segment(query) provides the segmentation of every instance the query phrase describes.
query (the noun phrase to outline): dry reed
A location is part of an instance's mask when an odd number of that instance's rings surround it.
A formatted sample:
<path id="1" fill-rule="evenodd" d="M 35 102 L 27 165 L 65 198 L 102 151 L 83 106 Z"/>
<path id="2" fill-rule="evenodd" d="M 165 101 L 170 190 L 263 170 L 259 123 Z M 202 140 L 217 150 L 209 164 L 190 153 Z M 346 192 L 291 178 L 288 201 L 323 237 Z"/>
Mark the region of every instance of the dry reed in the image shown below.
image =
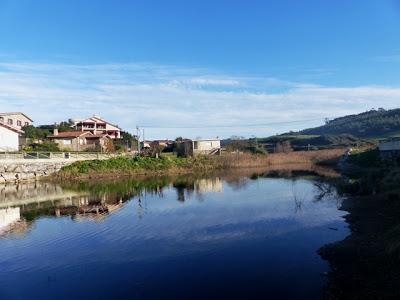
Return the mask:
<path id="1" fill-rule="evenodd" d="M 214 160 L 214 165 L 223 168 L 235 168 L 258 167 L 264 167 L 280 165 L 296 165 L 303 164 L 314 165 L 329 161 L 336 160 L 340 158 L 344 154 L 345 150 L 343 149 L 327 149 L 329 150 L 305 151 L 301 151 L 285 153 L 277 153 L 266 155 L 261 154 L 257 155 L 246 153 L 233 153 L 225 154 L 221 156 L 213 158 Z"/>

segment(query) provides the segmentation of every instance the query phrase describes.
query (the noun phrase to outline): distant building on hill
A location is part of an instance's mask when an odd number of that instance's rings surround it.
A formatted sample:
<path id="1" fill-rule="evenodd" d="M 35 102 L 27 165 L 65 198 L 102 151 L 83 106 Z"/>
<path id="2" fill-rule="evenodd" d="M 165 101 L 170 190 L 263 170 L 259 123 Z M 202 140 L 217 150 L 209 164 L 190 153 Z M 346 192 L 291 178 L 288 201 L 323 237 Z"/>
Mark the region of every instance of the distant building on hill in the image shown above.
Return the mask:
<path id="1" fill-rule="evenodd" d="M 88 131 L 77 131 L 59 132 L 55 128 L 53 135 L 46 137 L 57 144 L 60 150 L 65 151 L 75 151 L 98 150 L 106 150 L 106 144 L 108 139 L 112 138 L 106 134 L 94 134 Z"/>
<path id="2" fill-rule="evenodd" d="M 382 152 L 389 151 L 400 151 L 400 139 L 393 139 L 389 141 L 383 141 L 379 143 L 379 150 Z"/>
<path id="3" fill-rule="evenodd" d="M 116 125 L 112 124 L 105 120 L 97 116 L 93 116 L 93 117 L 82 120 L 74 120 L 73 123 L 74 123 L 73 128 L 77 131 L 86 132 L 90 132 L 95 135 L 102 134 L 107 135 L 113 139 L 117 139 L 121 138 L 121 129 Z"/>
<path id="4" fill-rule="evenodd" d="M 385 159 L 399 159 L 400 157 L 400 140 L 399 138 L 395 138 L 389 141 L 381 141 L 379 144 L 379 150 L 382 158 Z"/>

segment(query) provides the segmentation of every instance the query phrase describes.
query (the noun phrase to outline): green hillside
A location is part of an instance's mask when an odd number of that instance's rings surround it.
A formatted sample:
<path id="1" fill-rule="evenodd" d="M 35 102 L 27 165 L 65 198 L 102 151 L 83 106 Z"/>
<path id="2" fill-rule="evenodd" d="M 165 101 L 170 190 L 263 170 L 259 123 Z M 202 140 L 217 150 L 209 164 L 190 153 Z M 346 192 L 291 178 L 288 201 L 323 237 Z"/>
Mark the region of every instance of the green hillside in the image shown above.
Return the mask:
<path id="1" fill-rule="evenodd" d="M 271 152 L 275 148 L 278 143 L 282 143 L 286 141 L 290 143 L 291 147 L 295 150 L 305 150 L 322 149 L 337 148 L 350 147 L 348 146 L 354 147 L 367 145 L 371 145 L 372 143 L 365 139 L 358 138 L 351 135 L 346 134 L 334 135 L 309 135 L 290 133 L 291 134 L 286 134 L 274 136 L 268 138 L 264 138 L 258 139 L 258 143 L 262 145 Z"/>
<path id="2" fill-rule="evenodd" d="M 386 110 L 380 109 L 378 110 L 372 110 L 359 114 L 342 117 L 327 121 L 325 125 L 318 127 L 300 131 L 300 134 L 305 135 L 339 135 L 346 134 L 361 138 L 381 138 L 400 135 L 400 109 Z"/>

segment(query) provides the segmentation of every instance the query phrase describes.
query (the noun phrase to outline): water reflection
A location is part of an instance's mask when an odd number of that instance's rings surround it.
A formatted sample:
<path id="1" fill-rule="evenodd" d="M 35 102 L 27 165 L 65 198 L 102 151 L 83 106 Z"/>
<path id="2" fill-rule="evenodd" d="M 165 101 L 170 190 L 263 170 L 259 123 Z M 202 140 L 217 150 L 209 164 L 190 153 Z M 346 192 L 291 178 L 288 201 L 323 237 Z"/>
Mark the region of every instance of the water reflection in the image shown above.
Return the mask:
<path id="1" fill-rule="evenodd" d="M 244 170 L 235 173 L 215 175 L 208 177 L 186 176 L 141 178 L 99 182 L 60 183 L 40 182 L 15 185 L 4 185 L 0 187 L 0 235 L 16 233 L 20 235 L 24 230 L 26 231 L 34 220 L 46 216 L 56 217 L 69 216 L 75 221 L 85 220 L 102 221 L 110 214 L 122 208 L 125 203 L 130 200 L 136 201 L 136 214 L 140 219 L 147 213 L 146 196 L 153 195 L 163 199 L 165 190 L 175 190 L 177 202 L 183 202 L 194 199 L 200 202 L 204 201 L 204 193 L 222 193 L 224 183 L 236 192 L 244 188 L 252 181 L 262 178 L 291 178 L 291 191 L 295 213 L 301 213 L 306 200 L 312 198 L 316 201 L 321 201 L 328 198 L 332 199 L 340 207 L 341 199 L 333 185 L 326 181 L 321 179 L 320 174 L 314 170 L 293 170 L 269 170 L 257 172 Z M 298 181 L 305 178 L 314 178 L 313 184 L 315 188 L 312 192 L 306 188 Z"/>
<path id="2" fill-rule="evenodd" d="M 235 173 L 194 176 L 161 177 L 94 182 L 52 184 L 42 183 L 1 187 L 0 212 L 0 272 L 0 297 L 11 296 L 23 299 L 32 295 L 50 299 L 53 291 L 61 298 L 72 299 L 78 290 L 80 297 L 102 299 L 119 298 L 158 299 L 162 298 L 199 299 L 266 296 L 266 288 L 272 298 L 317 298 L 323 282 L 320 273 L 328 270 L 327 266 L 315 253 L 322 244 L 341 239 L 347 234 L 341 218 L 343 214 L 336 207 L 340 198 L 335 189 L 315 171 L 240 170 Z M 86 290 L 93 282 L 110 288 L 106 290 Z M 27 287 L 13 290 L 22 280 Z M 48 277 L 60 279 L 49 284 Z M 183 287 L 179 284 L 184 277 L 187 284 Z M 329 227 L 340 228 L 332 232 Z M 286 288 L 289 281 L 291 289 Z"/>
<path id="3" fill-rule="evenodd" d="M 18 221 L 24 220 L 30 222 L 42 216 L 70 216 L 75 220 L 89 219 L 97 221 L 101 221 L 109 214 L 121 208 L 125 202 L 133 198 L 137 198 L 138 210 L 138 215 L 142 216 L 145 212 L 143 205 L 143 199 L 148 195 L 156 195 L 163 198 L 163 190 L 172 187 L 176 190 L 176 198 L 180 202 L 190 199 L 195 195 L 198 200 L 202 201 L 202 194 L 209 192 L 222 192 L 222 181 L 220 177 L 205 178 L 183 177 L 159 177 L 155 178 L 144 178 L 136 180 L 108 181 L 101 183 L 90 183 L 60 184 L 44 182 L 29 183 L 16 185 L 3 185 L 0 189 L 0 235 L 6 233 L 13 233 L 13 223 L 15 228 L 21 227 Z"/>

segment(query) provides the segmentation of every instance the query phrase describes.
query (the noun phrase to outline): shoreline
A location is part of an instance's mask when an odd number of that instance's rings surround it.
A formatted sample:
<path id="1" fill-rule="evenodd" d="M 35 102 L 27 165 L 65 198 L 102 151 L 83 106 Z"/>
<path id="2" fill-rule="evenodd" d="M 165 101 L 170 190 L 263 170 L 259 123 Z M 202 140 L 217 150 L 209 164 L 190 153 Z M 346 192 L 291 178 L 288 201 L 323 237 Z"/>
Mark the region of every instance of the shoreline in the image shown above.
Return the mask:
<path id="1" fill-rule="evenodd" d="M 323 292 L 324 299 L 373 299 L 400 298 L 400 192 L 396 182 L 399 169 L 395 165 L 384 168 L 368 167 L 357 165 L 345 165 L 341 172 L 346 182 L 346 176 L 355 178 L 352 183 L 338 182 L 337 188 L 342 189 L 346 197 L 340 209 L 349 213 L 344 218 L 350 229 L 350 235 L 341 241 L 321 247 L 317 253 L 330 264 L 331 270 L 328 275 L 328 283 Z"/>
<path id="2" fill-rule="evenodd" d="M 87 174 L 82 174 L 81 176 L 73 177 L 67 177 L 53 176 L 41 179 L 41 181 L 55 182 L 56 183 L 65 181 L 74 182 L 85 182 L 91 180 L 111 180 L 135 178 L 141 179 L 155 177 L 184 176 L 182 175 L 193 176 L 206 176 L 233 173 L 233 174 L 242 173 L 249 175 L 260 173 L 277 172 L 288 173 L 294 171 L 308 171 L 315 172 L 317 175 L 325 177 L 338 177 L 341 175 L 330 167 L 314 165 L 304 163 L 302 164 L 286 164 L 248 167 L 240 167 L 221 169 L 211 169 L 203 171 L 195 170 L 187 170 L 159 172 L 146 171 L 131 173 L 109 173 Z"/>
<path id="3" fill-rule="evenodd" d="M 387 233 L 390 227 L 388 223 L 392 217 L 398 216 L 400 212 L 400 207 L 386 204 L 382 205 L 379 200 L 373 197 L 350 197 L 345 200 L 341 209 L 349 213 L 344 217 L 349 226 L 351 234 L 343 240 L 335 243 L 326 245 L 319 249 L 318 254 L 331 265 L 331 270 L 328 275 L 329 282 L 323 292 L 325 299 L 382 299 L 400 297 L 400 266 L 397 258 L 388 251 L 387 240 Z"/>
<path id="4" fill-rule="evenodd" d="M 108 178 L 136 176 L 160 176 L 169 175 L 198 174 L 239 169 L 253 168 L 276 169 L 286 169 L 297 168 L 297 166 L 324 170 L 332 170 L 332 163 L 326 164 L 323 162 L 329 162 L 333 160 L 338 160 L 342 155 L 344 150 L 327 150 L 300 152 L 283 153 L 266 155 L 240 154 L 232 154 L 220 156 L 208 157 L 178 158 L 136 158 L 132 159 L 126 158 L 120 158 L 101 161 L 87 161 L 77 162 L 68 166 L 64 167 L 58 172 L 48 177 L 52 180 L 85 180 L 93 178 Z M 333 177 L 338 175 L 332 173 Z"/>

